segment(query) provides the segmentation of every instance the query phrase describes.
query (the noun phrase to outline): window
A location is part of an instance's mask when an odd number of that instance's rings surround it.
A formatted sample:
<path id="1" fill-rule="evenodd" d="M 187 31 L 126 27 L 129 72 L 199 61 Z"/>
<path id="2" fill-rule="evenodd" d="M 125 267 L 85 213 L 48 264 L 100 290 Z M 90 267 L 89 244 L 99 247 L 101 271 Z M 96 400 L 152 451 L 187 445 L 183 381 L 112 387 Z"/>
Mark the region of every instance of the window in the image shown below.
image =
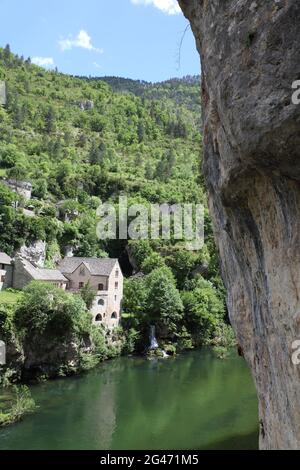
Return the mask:
<path id="1" fill-rule="evenodd" d="M 103 299 L 99 299 L 98 304 L 99 305 L 104 306 L 105 303 Z"/>
<path id="2" fill-rule="evenodd" d="M 117 295 L 115 295 L 115 301 L 117 301 Z"/>
<path id="3" fill-rule="evenodd" d="M 119 277 L 119 270 L 116 270 L 115 276 L 118 277 Z"/>
<path id="4" fill-rule="evenodd" d="M 0 267 L 1 270 L 5 270 L 5 265 L 3 264 L 1 264 Z"/>
<path id="5" fill-rule="evenodd" d="M 113 312 L 111 316 L 111 319 L 117 319 L 118 317 L 117 313 L 115 312 Z"/>
<path id="6" fill-rule="evenodd" d="M 104 291 L 104 286 L 101 282 L 99 285 L 98 283 L 98 291 Z"/>
<path id="7" fill-rule="evenodd" d="M 95 317 L 95 321 L 97 322 L 101 322 L 102 320 L 102 316 L 103 315 L 99 314 Z"/>
<path id="8" fill-rule="evenodd" d="M 117 282 L 115 282 L 115 289 L 118 289 L 119 285 L 119 283 Z"/>
<path id="9" fill-rule="evenodd" d="M 80 289 L 84 288 L 84 282 L 79 282 L 79 289 Z"/>
<path id="10" fill-rule="evenodd" d="M 5 276 L 1 276 L 0 281 L 1 282 L 5 282 Z"/>

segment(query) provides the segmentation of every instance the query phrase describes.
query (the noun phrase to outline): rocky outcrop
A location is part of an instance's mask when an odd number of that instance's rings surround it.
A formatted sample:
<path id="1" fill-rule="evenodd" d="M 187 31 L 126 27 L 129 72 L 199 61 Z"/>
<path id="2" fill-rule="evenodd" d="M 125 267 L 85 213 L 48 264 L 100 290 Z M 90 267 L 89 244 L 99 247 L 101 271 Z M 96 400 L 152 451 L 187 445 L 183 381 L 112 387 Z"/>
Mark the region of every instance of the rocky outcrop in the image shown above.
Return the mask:
<path id="1" fill-rule="evenodd" d="M 29 261 L 33 263 L 39 267 L 44 267 L 46 258 L 46 242 L 40 240 L 28 246 L 24 245 L 20 249 L 16 255 Z"/>
<path id="2" fill-rule="evenodd" d="M 78 102 L 78 105 L 81 110 L 85 111 L 94 109 L 94 101 L 90 100 L 83 100 Z"/>
<path id="3" fill-rule="evenodd" d="M 300 106 L 292 103 L 292 83 L 300 79 L 300 2 L 296 0 L 254 1 L 248 0 L 178 0 L 184 12 L 190 21 L 196 40 L 202 63 L 202 92 L 205 148 L 204 169 L 209 195 L 209 202 L 222 262 L 223 275 L 228 291 L 228 305 L 231 319 L 244 355 L 251 367 L 258 391 L 260 420 L 260 448 L 265 449 L 300 449 L 300 367 L 292 363 L 292 344 L 300 335 Z"/>

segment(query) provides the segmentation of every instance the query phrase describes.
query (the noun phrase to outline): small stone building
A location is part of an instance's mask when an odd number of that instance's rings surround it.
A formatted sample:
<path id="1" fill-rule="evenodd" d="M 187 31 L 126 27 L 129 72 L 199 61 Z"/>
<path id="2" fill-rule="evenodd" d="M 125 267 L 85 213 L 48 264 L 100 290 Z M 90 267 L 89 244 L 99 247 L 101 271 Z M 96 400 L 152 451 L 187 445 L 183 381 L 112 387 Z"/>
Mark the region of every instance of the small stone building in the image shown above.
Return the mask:
<path id="1" fill-rule="evenodd" d="M 0 252 L 0 291 L 3 289 L 7 288 L 12 286 L 12 275 L 13 271 L 12 260 L 8 255 L 2 252 Z"/>
<path id="2" fill-rule="evenodd" d="M 60 272 L 69 280 L 67 289 L 75 293 L 80 291 L 87 283 L 94 289 L 96 296 L 91 311 L 92 317 L 95 324 L 103 325 L 111 329 L 119 325 L 121 314 L 121 308 L 123 293 L 123 275 L 119 263 L 117 259 L 106 259 L 69 257 L 64 259 L 60 264 L 59 267 Z"/>
<path id="3" fill-rule="evenodd" d="M 27 286 L 30 282 L 34 281 L 38 281 L 51 284 L 55 286 L 64 290 L 66 289 L 68 281 L 63 275 L 60 271 L 53 269 L 47 269 L 38 267 L 29 261 L 23 258 L 16 256 L 14 263 L 13 276 L 13 280 L 12 287 L 20 290 Z"/>

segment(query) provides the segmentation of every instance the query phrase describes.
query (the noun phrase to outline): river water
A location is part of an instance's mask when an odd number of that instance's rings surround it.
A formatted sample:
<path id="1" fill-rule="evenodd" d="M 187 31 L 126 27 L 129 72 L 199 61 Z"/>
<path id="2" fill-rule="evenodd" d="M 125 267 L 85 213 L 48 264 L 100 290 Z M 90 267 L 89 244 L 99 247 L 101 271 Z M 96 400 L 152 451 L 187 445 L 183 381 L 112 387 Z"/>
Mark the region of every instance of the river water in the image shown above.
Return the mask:
<path id="1" fill-rule="evenodd" d="M 257 401 L 254 386 L 248 369 L 244 361 L 234 353 L 226 360 L 218 360 L 210 350 L 201 350 L 181 355 L 176 358 L 149 360 L 142 358 L 121 358 L 105 363 L 86 375 L 54 381 L 32 387 L 32 393 L 39 409 L 16 425 L 0 430 L 0 449 L 25 450 L 29 449 L 58 450 L 131 450 L 144 449 L 167 450 L 236 449 L 256 449 L 258 445 L 258 430 Z"/>

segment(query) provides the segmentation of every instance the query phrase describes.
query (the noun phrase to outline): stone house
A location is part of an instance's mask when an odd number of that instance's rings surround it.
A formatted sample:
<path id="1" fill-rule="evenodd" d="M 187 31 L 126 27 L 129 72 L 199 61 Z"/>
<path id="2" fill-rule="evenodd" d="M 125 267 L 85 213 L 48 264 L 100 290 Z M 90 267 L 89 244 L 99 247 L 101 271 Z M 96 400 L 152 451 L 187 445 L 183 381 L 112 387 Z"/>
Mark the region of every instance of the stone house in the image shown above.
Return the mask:
<path id="1" fill-rule="evenodd" d="M 61 261 L 57 269 L 46 269 L 38 265 L 37 262 L 31 261 L 25 255 L 17 254 L 14 260 L 4 253 L 0 253 L 0 290 L 11 287 L 20 290 L 24 289 L 30 282 L 35 281 L 46 282 L 71 293 L 78 294 L 88 283 L 95 292 L 95 298 L 90 312 L 92 316 L 95 325 L 102 325 L 110 329 L 117 327 L 120 323 L 123 292 L 123 275 L 119 263 L 117 259 L 105 259 L 68 257 Z"/>
<path id="2" fill-rule="evenodd" d="M 20 290 L 24 289 L 30 282 L 34 281 L 38 281 L 51 284 L 66 291 L 68 281 L 59 270 L 41 268 L 35 265 L 28 260 L 17 255 L 14 261 L 12 287 Z"/>
<path id="3" fill-rule="evenodd" d="M 13 272 L 12 259 L 6 254 L 2 252 L 0 252 L 0 291 L 5 288 L 12 287 L 12 276 Z"/>
<path id="4" fill-rule="evenodd" d="M 78 293 L 85 285 L 89 284 L 94 290 L 96 295 L 91 311 L 93 318 L 94 324 L 103 325 L 111 329 L 117 327 L 120 321 L 123 292 L 123 275 L 119 263 L 117 259 L 107 259 L 85 258 L 70 257 L 63 260 L 60 264 L 58 268 L 61 272 L 68 280 L 68 284 L 67 289 L 72 292 Z"/>

